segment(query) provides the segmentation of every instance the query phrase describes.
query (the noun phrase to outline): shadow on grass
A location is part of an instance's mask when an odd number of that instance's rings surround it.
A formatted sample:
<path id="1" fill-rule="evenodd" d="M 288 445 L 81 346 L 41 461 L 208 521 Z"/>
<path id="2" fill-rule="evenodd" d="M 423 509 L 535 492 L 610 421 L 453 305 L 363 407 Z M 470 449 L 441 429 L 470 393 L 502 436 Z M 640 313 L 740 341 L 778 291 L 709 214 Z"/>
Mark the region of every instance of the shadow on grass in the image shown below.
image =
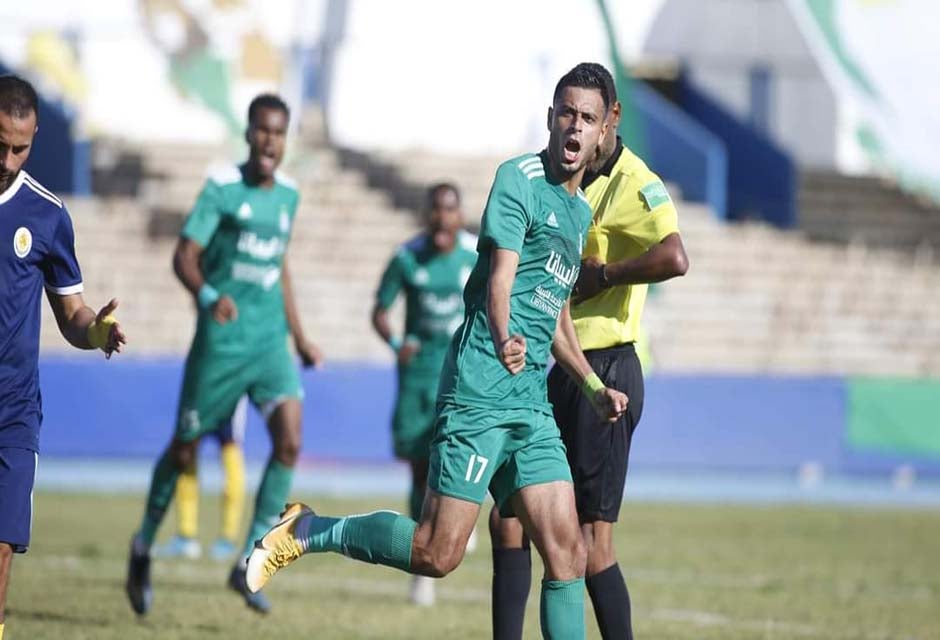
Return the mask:
<path id="1" fill-rule="evenodd" d="M 6 611 L 7 618 L 29 620 L 40 622 L 64 623 L 81 627 L 107 627 L 111 625 L 112 621 L 101 618 L 97 618 L 54 611 L 11 608 Z"/>

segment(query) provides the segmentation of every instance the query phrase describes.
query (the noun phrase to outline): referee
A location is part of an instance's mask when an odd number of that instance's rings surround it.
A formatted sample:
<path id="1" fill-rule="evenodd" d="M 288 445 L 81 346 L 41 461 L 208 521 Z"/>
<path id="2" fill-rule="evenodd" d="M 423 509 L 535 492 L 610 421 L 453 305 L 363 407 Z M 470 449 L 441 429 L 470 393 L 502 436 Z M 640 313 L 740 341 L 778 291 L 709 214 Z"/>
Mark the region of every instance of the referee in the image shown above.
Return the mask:
<path id="1" fill-rule="evenodd" d="M 584 247 L 580 274 L 573 293 L 571 311 L 579 341 L 588 361 L 606 385 L 625 393 L 630 398 L 626 414 L 614 424 L 601 421 L 578 386 L 560 367 L 553 367 L 548 378 L 548 393 L 566 448 L 573 479 L 581 528 L 588 551 L 586 583 L 603 639 L 632 639 L 629 595 L 613 547 L 613 525 L 618 519 L 624 489 L 631 439 L 642 414 L 644 389 L 641 366 L 635 350 L 648 283 L 661 282 L 686 273 L 689 263 L 678 229 L 676 209 L 660 178 L 624 145 L 620 137 L 608 136 L 602 143 L 582 185 L 594 214 Z M 494 548 L 493 611 L 494 638 L 505 640 L 521 638 L 523 618 L 531 574 L 528 544 L 518 519 L 501 520 L 494 511 L 490 524 Z M 609 130 L 617 131 L 623 107 L 616 99 L 609 113 Z M 596 65 L 609 84 L 610 94 L 616 96 L 613 79 L 604 67 Z"/>

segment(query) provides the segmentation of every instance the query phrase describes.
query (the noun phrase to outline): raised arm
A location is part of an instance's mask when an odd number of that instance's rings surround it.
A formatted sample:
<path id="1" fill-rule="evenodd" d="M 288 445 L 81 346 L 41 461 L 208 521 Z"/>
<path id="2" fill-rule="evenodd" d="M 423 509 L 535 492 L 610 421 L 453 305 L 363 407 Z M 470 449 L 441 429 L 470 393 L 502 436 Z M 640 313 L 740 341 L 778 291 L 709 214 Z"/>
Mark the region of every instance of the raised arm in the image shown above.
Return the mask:
<path id="1" fill-rule="evenodd" d="M 591 367 L 582 352 L 570 313 L 569 303 L 566 303 L 559 316 L 551 352 L 556 361 L 581 388 L 591 402 L 599 416 L 612 422 L 617 420 L 627 408 L 628 398 L 622 392 L 606 387 Z"/>
<path id="2" fill-rule="evenodd" d="M 497 356 L 505 368 L 514 376 L 525 368 L 526 344 L 524 336 L 509 333 L 510 297 L 519 261 L 519 254 L 511 250 L 494 248 L 490 260 L 490 272 L 487 287 L 487 316 L 490 333 Z"/>
<path id="3" fill-rule="evenodd" d="M 295 348 L 301 358 L 304 367 L 317 367 L 322 363 L 323 357 L 321 352 L 315 344 L 306 339 L 295 302 L 288 263 L 288 257 L 285 253 L 282 264 L 281 280 L 285 311 L 290 332 L 294 342 Z"/>
<path id="4" fill-rule="evenodd" d="M 59 295 L 47 290 L 47 295 L 61 333 L 66 340 L 73 346 L 80 349 L 101 349 L 109 359 L 113 352 L 121 352 L 123 346 L 127 341 L 122 328 L 115 318 L 111 315 L 118 306 L 118 300 L 112 299 L 97 313 L 85 304 L 81 294 Z"/>

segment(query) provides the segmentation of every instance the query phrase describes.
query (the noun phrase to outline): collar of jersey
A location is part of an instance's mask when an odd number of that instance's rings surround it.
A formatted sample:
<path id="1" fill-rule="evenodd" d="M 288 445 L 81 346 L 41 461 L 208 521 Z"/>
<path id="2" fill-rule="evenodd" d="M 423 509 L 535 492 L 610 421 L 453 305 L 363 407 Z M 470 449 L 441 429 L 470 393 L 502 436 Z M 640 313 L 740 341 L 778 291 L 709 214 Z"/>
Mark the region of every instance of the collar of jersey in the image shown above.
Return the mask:
<path id="1" fill-rule="evenodd" d="M 591 183 L 601 176 L 609 177 L 611 175 L 613 168 L 621 157 L 624 147 L 621 137 L 618 134 L 616 150 L 597 174 L 591 173 L 586 174 L 582 182 L 582 189 L 586 189 Z"/>
<path id="2" fill-rule="evenodd" d="M 25 178 L 25 171 L 20 170 L 13 182 L 7 190 L 0 194 L 0 205 L 5 203 L 15 196 L 22 184 Z"/>

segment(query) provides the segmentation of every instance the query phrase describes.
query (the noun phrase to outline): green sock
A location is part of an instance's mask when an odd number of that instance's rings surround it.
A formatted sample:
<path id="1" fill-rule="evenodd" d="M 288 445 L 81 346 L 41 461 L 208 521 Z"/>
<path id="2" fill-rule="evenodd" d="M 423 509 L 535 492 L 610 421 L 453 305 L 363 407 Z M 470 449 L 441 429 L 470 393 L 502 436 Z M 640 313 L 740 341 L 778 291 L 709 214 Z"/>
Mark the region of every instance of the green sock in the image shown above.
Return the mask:
<path id="1" fill-rule="evenodd" d="M 307 552 L 336 552 L 358 560 L 393 567 L 407 572 L 411 571 L 411 553 L 414 534 L 417 524 L 414 520 L 391 511 L 377 511 L 372 513 L 338 518 L 312 516 L 299 526 L 296 533 Z"/>
<path id="2" fill-rule="evenodd" d="M 272 456 L 269 460 L 256 496 L 255 509 L 252 522 L 248 532 L 244 550 L 245 557 L 250 554 L 254 546 L 254 542 L 259 539 L 277 522 L 279 514 L 283 511 L 289 495 L 292 482 L 293 468 L 282 464 Z"/>
<path id="3" fill-rule="evenodd" d="M 147 547 L 153 544 L 156 534 L 174 494 L 177 481 L 180 472 L 170 458 L 169 452 L 165 452 L 154 468 L 144 516 L 138 535 Z"/>
<path id="4" fill-rule="evenodd" d="M 409 498 L 409 506 L 411 518 L 416 521 L 420 520 L 425 493 L 425 491 L 412 486 L 411 492 Z"/>
<path id="5" fill-rule="evenodd" d="M 554 580 L 543 580 L 542 584 L 540 608 L 540 619 L 542 634 L 546 640 L 583 640 L 585 636 L 584 597 L 585 582 L 584 577 L 573 580 L 564 581 Z"/>

